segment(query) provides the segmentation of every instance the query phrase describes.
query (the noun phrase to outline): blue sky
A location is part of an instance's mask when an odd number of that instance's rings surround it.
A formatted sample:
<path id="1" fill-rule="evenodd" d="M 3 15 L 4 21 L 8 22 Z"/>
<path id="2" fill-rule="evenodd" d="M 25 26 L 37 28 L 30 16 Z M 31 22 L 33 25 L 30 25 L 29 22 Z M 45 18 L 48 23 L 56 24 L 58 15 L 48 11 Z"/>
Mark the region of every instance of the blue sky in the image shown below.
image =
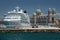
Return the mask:
<path id="1" fill-rule="evenodd" d="M 43 13 L 47 13 L 49 7 L 50 8 L 56 8 L 56 12 L 58 12 L 59 14 L 60 10 L 60 0 L 0 0 L 0 15 L 5 14 L 9 11 L 13 10 L 16 6 L 18 6 L 23 9 L 27 11 L 30 15 L 34 13 L 38 7 L 39 8 L 40 8 L 42 12 Z"/>

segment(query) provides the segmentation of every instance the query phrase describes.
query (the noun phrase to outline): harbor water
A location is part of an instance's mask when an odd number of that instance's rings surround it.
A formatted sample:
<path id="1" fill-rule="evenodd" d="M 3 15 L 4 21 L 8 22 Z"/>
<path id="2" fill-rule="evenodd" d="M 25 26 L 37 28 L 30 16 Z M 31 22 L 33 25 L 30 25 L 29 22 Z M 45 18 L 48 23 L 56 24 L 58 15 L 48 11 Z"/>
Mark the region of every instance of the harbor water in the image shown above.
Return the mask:
<path id="1" fill-rule="evenodd" d="M 0 40 L 60 40 L 60 33 L 58 32 L 0 32 Z"/>

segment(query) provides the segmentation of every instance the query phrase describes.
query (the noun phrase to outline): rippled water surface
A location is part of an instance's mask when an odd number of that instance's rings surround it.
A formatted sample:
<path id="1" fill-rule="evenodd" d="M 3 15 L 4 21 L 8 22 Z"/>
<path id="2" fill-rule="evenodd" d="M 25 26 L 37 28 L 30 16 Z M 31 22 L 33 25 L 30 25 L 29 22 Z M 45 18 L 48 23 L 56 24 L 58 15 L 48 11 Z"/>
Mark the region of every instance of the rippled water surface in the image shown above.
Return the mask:
<path id="1" fill-rule="evenodd" d="M 10 33 L 7 32 L 3 33 L 5 32 L 0 32 L 0 40 L 60 40 L 60 33 L 56 33 L 55 31 L 55 33 L 49 32 L 39 32 L 35 33 L 29 32 L 8 32 Z"/>

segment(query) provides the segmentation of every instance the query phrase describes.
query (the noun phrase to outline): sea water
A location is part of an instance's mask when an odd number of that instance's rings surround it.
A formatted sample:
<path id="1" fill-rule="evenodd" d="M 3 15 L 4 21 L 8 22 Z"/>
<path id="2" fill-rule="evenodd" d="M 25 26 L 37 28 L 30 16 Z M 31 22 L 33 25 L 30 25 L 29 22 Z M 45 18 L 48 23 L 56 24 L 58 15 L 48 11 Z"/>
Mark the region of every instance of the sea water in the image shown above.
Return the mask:
<path id="1" fill-rule="evenodd" d="M 60 33 L 58 32 L 0 32 L 0 40 L 60 40 Z"/>

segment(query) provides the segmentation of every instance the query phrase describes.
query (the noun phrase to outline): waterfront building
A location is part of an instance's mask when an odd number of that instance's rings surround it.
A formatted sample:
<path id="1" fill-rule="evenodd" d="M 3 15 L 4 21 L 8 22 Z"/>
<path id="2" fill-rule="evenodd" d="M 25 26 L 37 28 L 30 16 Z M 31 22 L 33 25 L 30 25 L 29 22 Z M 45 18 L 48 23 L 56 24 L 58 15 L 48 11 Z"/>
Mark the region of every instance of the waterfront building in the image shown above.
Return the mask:
<path id="1" fill-rule="evenodd" d="M 43 25 L 48 25 L 48 19 L 47 15 L 42 13 L 40 9 L 37 9 L 36 11 L 30 19 L 31 19 L 31 24 Z"/>
<path id="2" fill-rule="evenodd" d="M 56 25 L 56 12 L 55 8 L 51 8 L 53 9 L 49 8 L 48 10 L 48 14 L 43 14 L 40 9 L 37 9 L 35 13 L 37 13 L 30 18 L 32 20 L 30 20 L 32 24 L 43 25 L 52 25 L 50 26 Z M 35 19 L 34 20 L 34 18 L 35 18 Z"/>
<path id="3" fill-rule="evenodd" d="M 3 24 L 3 19 L 1 17 L 0 19 L 0 29 L 5 28 L 7 27 Z"/>

